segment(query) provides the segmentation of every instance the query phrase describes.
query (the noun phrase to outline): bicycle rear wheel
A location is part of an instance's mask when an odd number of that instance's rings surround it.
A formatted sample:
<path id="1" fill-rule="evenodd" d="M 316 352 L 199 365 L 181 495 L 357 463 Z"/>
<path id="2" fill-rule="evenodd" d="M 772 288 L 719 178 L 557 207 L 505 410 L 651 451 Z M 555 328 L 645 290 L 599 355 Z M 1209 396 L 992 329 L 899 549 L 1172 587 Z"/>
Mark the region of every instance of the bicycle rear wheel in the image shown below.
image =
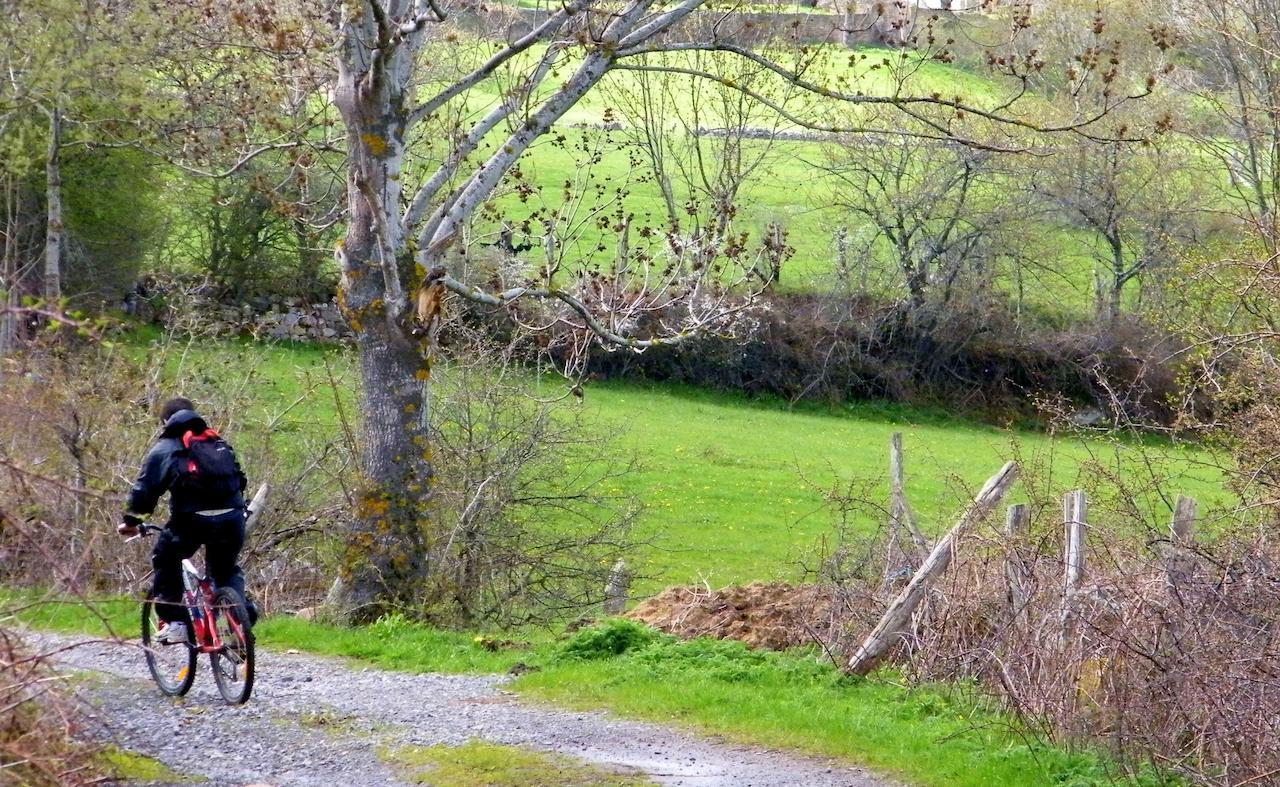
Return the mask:
<path id="1" fill-rule="evenodd" d="M 170 696 L 181 696 L 186 694 L 192 686 L 195 677 L 197 662 L 197 651 L 188 644 L 166 644 L 155 642 L 155 637 L 161 626 L 161 620 L 157 614 L 155 601 L 149 599 L 142 605 L 141 630 L 145 656 L 149 671 L 163 694 Z"/>
<path id="2" fill-rule="evenodd" d="M 213 617 L 218 637 L 223 646 L 221 651 L 210 654 L 212 668 L 219 691 L 228 703 L 241 704 L 249 700 L 254 680 L 254 642 L 248 615 L 244 602 L 239 593 L 229 588 L 219 588 L 214 597 Z"/>

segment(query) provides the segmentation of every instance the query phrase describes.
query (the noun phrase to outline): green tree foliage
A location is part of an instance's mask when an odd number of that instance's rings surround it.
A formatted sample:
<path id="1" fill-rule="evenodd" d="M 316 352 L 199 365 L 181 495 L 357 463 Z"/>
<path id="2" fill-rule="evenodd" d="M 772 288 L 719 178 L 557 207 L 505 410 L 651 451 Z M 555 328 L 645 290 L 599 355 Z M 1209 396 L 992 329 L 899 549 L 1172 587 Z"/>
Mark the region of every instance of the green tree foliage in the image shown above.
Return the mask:
<path id="1" fill-rule="evenodd" d="M 297 189 L 279 188 L 272 184 L 284 179 L 292 185 L 298 174 L 263 158 L 227 178 L 207 179 L 176 172 L 165 188 L 165 213 L 172 227 L 172 244 L 165 257 L 163 267 L 174 272 L 195 273 L 207 277 L 225 296 L 241 299 L 270 293 L 320 300 L 331 298 L 337 280 L 331 252 L 337 229 L 314 214 Z"/>
<path id="2" fill-rule="evenodd" d="M 62 295 L 64 279 L 73 275 L 82 291 L 108 296 L 130 278 L 152 233 L 147 212 L 154 189 L 146 175 L 147 163 L 141 155 L 118 147 L 135 136 L 135 117 L 148 84 L 145 71 L 135 67 L 151 41 L 133 26 L 135 7 L 126 3 L 42 0 L 6 3 L 0 26 L 0 62 L 7 77 L 0 91 L 0 179 L 14 198 L 3 203 L 1 219 L 9 226 L 43 224 L 44 245 L 38 252 L 27 245 L 7 250 L 0 288 L 11 293 L 41 291 L 34 279 L 42 279 L 44 296 L 54 300 Z"/>
<path id="3" fill-rule="evenodd" d="M 71 150 L 64 165 L 67 241 L 66 274 L 67 295 L 113 305 L 129 291 L 156 245 L 165 239 L 163 227 L 156 222 L 161 193 L 155 173 L 154 162 L 147 154 L 131 149 L 94 150 L 80 148 Z"/>

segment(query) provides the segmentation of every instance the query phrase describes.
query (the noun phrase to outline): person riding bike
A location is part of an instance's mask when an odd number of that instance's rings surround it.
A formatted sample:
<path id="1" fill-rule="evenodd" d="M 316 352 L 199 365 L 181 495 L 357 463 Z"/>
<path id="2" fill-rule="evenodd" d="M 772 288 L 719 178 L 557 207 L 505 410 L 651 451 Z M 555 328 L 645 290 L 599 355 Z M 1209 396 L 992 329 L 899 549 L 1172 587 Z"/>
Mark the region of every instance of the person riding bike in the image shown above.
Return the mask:
<path id="1" fill-rule="evenodd" d="M 202 545 L 206 547 L 206 567 L 216 586 L 235 589 L 245 601 L 251 621 L 256 611 L 245 596 L 243 575 L 237 560 L 244 543 L 245 505 L 243 494 L 247 481 L 230 446 L 212 430 L 187 398 L 177 397 L 164 403 L 159 414 L 163 427 L 142 462 L 141 469 L 128 494 L 125 511 L 116 532 L 123 536 L 136 535 L 143 516 L 151 514 L 165 491 L 170 495 L 170 518 L 153 547 L 151 558 L 154 574 L 150 597 L 163 603 L 157 604 L 157 615 L 165 623 L 156 640 L 170 645 L 189 641 L 187 613 L 181 601 L 183 591 L 181 561 L 194 555 Z"/>

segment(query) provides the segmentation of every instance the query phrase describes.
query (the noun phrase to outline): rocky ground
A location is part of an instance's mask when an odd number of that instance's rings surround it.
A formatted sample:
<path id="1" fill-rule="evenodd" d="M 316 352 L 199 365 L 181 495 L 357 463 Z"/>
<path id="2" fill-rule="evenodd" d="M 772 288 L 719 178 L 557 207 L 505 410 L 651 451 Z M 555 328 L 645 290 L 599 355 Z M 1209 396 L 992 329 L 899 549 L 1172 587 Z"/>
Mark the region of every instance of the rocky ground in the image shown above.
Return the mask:
<path id="1" fill-rule="evenodd" d="M 616 719 L 604 713 L 568 711 L 525 702 L 503 688 L 505 676 L 416 675 L 361 668 L 342 661 L 297 653 L 261 652 L 254 697 L 246 706 L 228 707 L 219 696 L 203 659 L 194 690 L 185 698 L 173 700 L 163 697 L 150 681 L 137 644 L 94 641 L 61 651 L 54 660 L 61 669 L 77 671 L 80 695 L 92 710 L 93 734 L 164 763 L 178 773 L 206 778 L 211 785 L 327 786 L 358 787 L 403 784 L 385 760 L 385 751 L 407 745 L 459 744 L 474 739 L 560 753 L 607 769 L 642 774 L 658 784 L 706 787 L 803 785 L 815 787 L 886 787 L 890 783 L 850 766 L 692 736 L 657 725 Z M 46 650 L 72 645 L 74 639 L 40 634 L 35 643 Z"/>

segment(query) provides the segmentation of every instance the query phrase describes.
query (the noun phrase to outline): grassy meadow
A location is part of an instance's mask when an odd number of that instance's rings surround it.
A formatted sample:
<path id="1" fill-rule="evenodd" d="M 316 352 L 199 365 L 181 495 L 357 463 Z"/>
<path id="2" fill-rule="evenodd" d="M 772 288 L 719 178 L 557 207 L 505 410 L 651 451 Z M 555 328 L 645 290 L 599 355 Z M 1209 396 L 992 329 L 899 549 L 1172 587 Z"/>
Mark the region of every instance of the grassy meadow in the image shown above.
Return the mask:
<path id="1" fill-rule="evenodd" d="M 521 256 L 536 266 L 545 258 L 543 220 L 555 220 L 556 250 L 570 266 L 611 263 L 619 246 L 615 230 L 602 217 L 631 216 L 630 249 L 664 253 L 667 212 L 661 192 L 639 147 L 646 116 L 663 140 L 668 160 L 685 162 L 670 166 L 671 186 L 678 211 L 688 202 L 708 203 L 707 185 L 717 180 L 722 141 L 708 137 L 694 139 L 689 129 L 746 126 L 783 132 L 806 132 L 804 128 L 779 119 L 767 109 L 741 107 L 730 88 L 688 76 L 615 71 L 562 118 L 554 133 L 534 144 L 519 162 L 519 178 L 529 189 L 509 183 L 471 227 L 473 243 L 494 243 L 503 224 L 515 228 L 515 243 L 533 246 Z M 737 195 L 734 231 L 748 233 L 753 249 L 770 223 L 780 223 L 794 252 L 781 277 L 783 290 L 807 290 L 827 286 L 835 257 L 835 232 L 847 228 L 854 255 L 871 229 L 866 219 L 837 207 L 840 183 L 822 170 L 842 148 L 833 142 L 782 138 L 774 141 L 744 139 L 740 152 L 750 171 Z M 905 52 L 873 47 L 852 49 L 826 45 L 769 52 L 782 64 L 802 71 L 806 79 L 838 92 L 878 97 L 935 95 L 960 98 L 982 108 L 999 106 L 1018 90 L 988 76 Z M 1042 218 L 1032 218 L 1024 233 L 1027 259 L 1053 263 L 1024 265 L 1022 287 L 1026 306 L 1057 320 L 1087 314 L 1094 294 L 1094 251 L 1090 238 Z M 677 53 L 647 58 L 643 63 L 714 70 L 752 87 L 807 121 L 826 126 L 893 127 L 881 108 L 856 107 L 799 92 L 727 55 Z M 487 83 L 468 92 L 462 116 L 480 117 L 500 100 Z M 891 267 L 872 261 L 867 285 L 875 293 L 896 293 L 901 286 Z M 483 156 L 504 142 L 507 129 L 497 129 L 482 143 L 476 155 Z M 446 153 L 426 143 L 420 161 L 433 162 Z M 1011 269 L 997 274 L 1008 292 L 1017 289 Z M 1021 99 L 1031 112 L 1041 111 L 1041 100 L 1032 95 Z M 493 42 L 471 41 L 477 53 L 489 51 Z M 408 183 L 418 180 L 417 161 L 410 163 Z M 981 135 L 981 125 L 976 121 L 960 131 Z M 534 47 L 519 63 L 541 56 L 543 50 Z M 872 134 L 870 145 L 898 144 Z M 647 240 L 638 234 L 644 226 L 656 231 Z M 647 91 L 653 95 L 646 104 L 637 97 Z M 567 75 L 572 63 L 559 67 Z"/>
<path id="2" fill-rule="evenodd" d="M 635 499 L 642 507 L 636 534 L 653 545 L 628 560 L 642 579 L 636 590 L 647 593 L 674 584 L 707 582 L 713 586 L 773 579 L 798 579 L 823 540 L 829 543 L 836 532 L 823 496 L 834 488 L 853 489 L 869 502 L 851 522 L 859 533 L 871 533 L 883 524 L 888 495 L 888 444 L 894 431 L 904 435 L 907 494 L 927 534 L 945 531 L 958 509 L 1005 460 L 1018 459 L 1028 472 L 1008 502 L 1030 501 L 1052 519 L 1063 491 L 1086 488 L 1098 519 L 1121 515 L 1131 528 L 1164 528 L 1178 493 L 1195 495 L 1205 512 L 1228 499 L 1208 455 L 1196 448 L 1161 440 L 1069 435 L 1055 437 L 1029 429 L 999 428 L 951 417 L 943 411 L 870 403 L 788 406 L 785 402 L 720 394 L 679 387 L 607 382 L 588 384 L 583 400 L 565 399 L 565 414 L 574 413 L 618 455 L 637 459 L 637 469 L 613 482 L 610 493 Z M 338 437 L 341 417 L 358 418 L 355 375 L 349 351 L 308 345 L 270 345 L 230 342 L 201 348 L 198 370 L 185 354 L 171 349 L 167 373 L 173 384 L 199 399 L 201 385 L 233 386 L 236 412 L 214 414 L 244 455 L 251 477 L 256 463 L 290 461 L 290 456 L 263 456 L 268 431 L 275 451 L 303 451 L 310 442 Z M 541 396 L 564 395 L 563 383 L 545 378 L 534 387 Z M 1127 499 L 1141 512 L 1136 522 Z"/>

